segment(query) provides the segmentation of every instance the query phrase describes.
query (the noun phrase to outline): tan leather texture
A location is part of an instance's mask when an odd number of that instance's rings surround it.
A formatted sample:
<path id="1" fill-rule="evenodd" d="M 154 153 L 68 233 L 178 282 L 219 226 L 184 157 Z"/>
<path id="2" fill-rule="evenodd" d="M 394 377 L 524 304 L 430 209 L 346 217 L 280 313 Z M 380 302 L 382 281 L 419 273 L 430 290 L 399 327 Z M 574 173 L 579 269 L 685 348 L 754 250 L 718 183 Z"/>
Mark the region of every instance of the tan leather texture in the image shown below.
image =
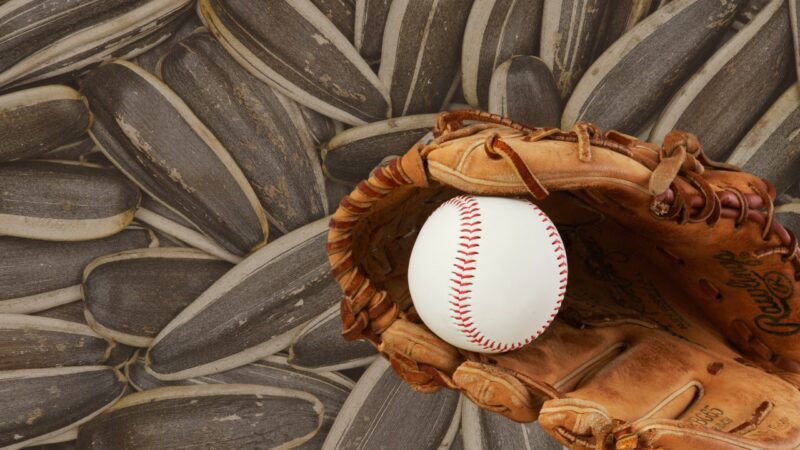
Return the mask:
<path id="1" fill-rule="evenodd" d="M 378 168 L 343 201 L 331 221 L 328 246 L 331 267 L 345 294 L 341 304 L 344 337 L 370 340 L 413 388 L 428 392 L 443 387 L 460 390 L 479 406 L 519 421 L 539 420 L 544 429 L 567 447 L 579 449 L 792 449 L 800 447 L 800 268 L 797 238 L 773 220 L 774 190 L 768 182 L 729 166 L 708 161 L 694 135 L 670 132 L 661 146 L 582 123 L 571 132 L 531 128 L 478 111 L 440 114 L 434 129 L 435 139 Z M 428 331 L 414 311 L 405 275 L 417 230 L 441 203 L 462 193 L 531 198 L 551 217 L 561 233 L 568 252 L 569 278 L 565 301 L 555 321 L 541 337 L 519 350 L 490 356 L 455 349 Z"/>

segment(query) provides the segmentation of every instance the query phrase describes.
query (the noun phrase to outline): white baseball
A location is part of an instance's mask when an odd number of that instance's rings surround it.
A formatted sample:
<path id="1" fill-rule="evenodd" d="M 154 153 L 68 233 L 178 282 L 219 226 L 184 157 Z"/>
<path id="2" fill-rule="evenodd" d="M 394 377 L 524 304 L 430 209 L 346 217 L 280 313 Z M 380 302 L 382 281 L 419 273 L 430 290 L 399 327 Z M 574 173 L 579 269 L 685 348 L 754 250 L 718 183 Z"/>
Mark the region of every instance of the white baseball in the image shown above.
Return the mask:
<path id="1" fill-rule="evenodd" d="M 421 319 L 437 336 L 456 347 L 481 353 L 496 353 L 514 350 L 531 342 L 544 332 L 555 317 L 563 300 L 567 282 L 567 258 L 561 238 L 550 218 L 534 204 L 526 200 L 498 197 L 458 196 L 442 204 L 426 221 L 419 233 L 409 261 L 408 278 L 412 300 Z"/>

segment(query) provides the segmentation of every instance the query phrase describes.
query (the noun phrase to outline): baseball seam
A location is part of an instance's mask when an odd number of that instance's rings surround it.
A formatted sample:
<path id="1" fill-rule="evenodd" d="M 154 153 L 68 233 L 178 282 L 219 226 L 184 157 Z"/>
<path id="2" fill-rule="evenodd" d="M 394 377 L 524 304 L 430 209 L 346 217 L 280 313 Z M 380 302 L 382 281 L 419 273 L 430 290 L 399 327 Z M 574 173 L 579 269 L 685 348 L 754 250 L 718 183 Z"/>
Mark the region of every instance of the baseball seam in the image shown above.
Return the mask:
<path id="1" fill-rule="evenodd" d="M 560 274 L 559 297 L 555 307 L 548 320 L 537 332 L 523 341 L 512 343 L 500 343 L 487 338 L 475 326 L 471 313 L 472 289 L 474 274 L 470 273 L 477 269 L 477 258 L 481 235 L 481 213 L 478 203 L 473 197 L 464 195 L 451 198 L 445 204 L 455 207 L 458 211 L 460 220 L 458 249 L 454 259 L 452 275 L 450 282 L 450 309 L 455 326 L 472 343 L 486 350 L 498 351 L 502 352 L 514 350 L 530 343 L 546 330 L 555 318 L 565 295 L 567 280 L 567 270 L 566 257 L 563 244 L 553 223 L 537 206 L 531 203 L 548 232 L 559 266 Z"/>

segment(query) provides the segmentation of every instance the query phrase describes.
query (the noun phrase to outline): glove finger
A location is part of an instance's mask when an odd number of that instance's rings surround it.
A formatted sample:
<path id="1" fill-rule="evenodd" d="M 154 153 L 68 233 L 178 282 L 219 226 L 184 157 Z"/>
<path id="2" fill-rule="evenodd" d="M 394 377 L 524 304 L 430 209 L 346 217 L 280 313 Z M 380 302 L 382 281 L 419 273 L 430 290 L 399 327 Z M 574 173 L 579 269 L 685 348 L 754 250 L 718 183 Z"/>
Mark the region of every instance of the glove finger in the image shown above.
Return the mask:
<path id="1" fill-rule="evenodd" d="M 389 354 L 400 354 L 413 361 L 431 366 L 448 374 L 452 374 L 461 362 L 460 355 L 454 347 L 440 339 L 423 327 L 403 319 L 397 319 L 381 336 L 382 342 L 380 346 L 380 351 Z"/>

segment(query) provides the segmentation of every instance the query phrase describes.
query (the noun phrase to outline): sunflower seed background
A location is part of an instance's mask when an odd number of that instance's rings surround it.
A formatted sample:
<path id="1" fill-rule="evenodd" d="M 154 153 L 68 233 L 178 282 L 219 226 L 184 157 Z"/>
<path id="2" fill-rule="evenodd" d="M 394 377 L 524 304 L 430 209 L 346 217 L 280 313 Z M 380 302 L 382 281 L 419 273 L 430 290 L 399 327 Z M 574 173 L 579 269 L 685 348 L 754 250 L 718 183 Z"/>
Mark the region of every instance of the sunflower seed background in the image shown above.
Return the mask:
<path id="1" fill-rule="evenodd" d="M 330 276 L 325 247 L 328 215 L 374 167 L 404 152 L 430 130 L 437 111 L 479 107 L 534 126 L 570 127 L 579 119 L 658 141 L 675 126 L 698 134 L 708 155 L 738 165 L 774 183 L 779 196 L 774 216 L 791 230 L 800 234 L 800 93 L 797 82 L 798 1 L 767 0 L 0 0 L 0 448 L 96 449 L 196 447 L 260 448 L 280 445 L 319 448 L 510 449 L 559 447 L 534 424 L 517 424 L 480 409 L 450 390 L 425 395 L 409 390 L 369 342 L 342 340 L 338 286 Z"/>

